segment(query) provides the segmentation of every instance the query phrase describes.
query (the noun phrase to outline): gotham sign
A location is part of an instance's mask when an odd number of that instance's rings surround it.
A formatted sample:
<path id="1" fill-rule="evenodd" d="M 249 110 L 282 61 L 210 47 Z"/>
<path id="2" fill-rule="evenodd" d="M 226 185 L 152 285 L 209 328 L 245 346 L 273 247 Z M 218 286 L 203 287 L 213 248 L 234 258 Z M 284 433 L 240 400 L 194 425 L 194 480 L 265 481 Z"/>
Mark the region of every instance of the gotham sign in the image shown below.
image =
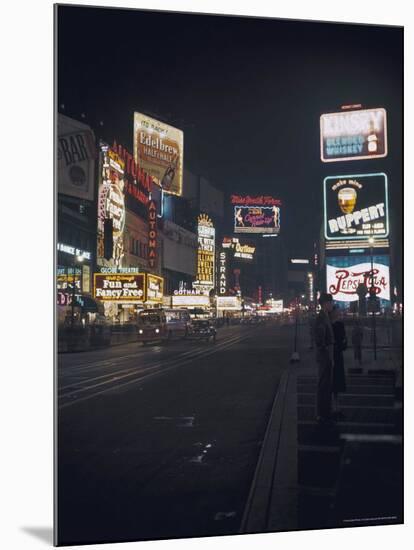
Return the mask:
<path id="1" fill-rule="evenodd" d="M 327 240 L 365 240 L 370 237 L 379 238 L 387 238 L 389 232 L 387 186 L 387 176 L 381 172 L 375 174 L 353 175 L 327 177 L 324 181 L 325 227 L 325 236 Z"/>

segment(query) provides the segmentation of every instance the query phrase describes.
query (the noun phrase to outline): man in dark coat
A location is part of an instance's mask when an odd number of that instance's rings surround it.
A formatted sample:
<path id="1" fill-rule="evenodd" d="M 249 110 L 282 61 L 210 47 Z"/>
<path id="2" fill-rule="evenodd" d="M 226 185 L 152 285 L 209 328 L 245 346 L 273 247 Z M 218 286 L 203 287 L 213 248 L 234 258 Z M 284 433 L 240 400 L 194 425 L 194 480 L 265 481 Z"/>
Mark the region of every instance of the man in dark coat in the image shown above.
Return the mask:
<path id="1" fill-rule="evenodd" d="M 333 371 L 332 382 L 333 403 L 334 411 L 333 416 L 337 419 L 343 418 L 343 413 L 339 409 L 338 394 L 346 391 L 346 384 L 343 352 L 347 349 L 347 340 L 345 327 L 341 317 L 340 310 L 334 306 L 330 316 L 334 337 Z"/>
<path id="2" fill-rule="evenodd" d="M 324 422 L 331 420 L 332 414 L 332 380 L 333 358 L 334 336 L 332 327 L 329 315 L 333 307 L 333 302 L 332 295 L 323 292 L 319 299 L 321 309 L 316 318 L 315 323 L 315 334 L 316 356 L 318 367 L 318 378 L 316 407 L 317 421 Z"/>

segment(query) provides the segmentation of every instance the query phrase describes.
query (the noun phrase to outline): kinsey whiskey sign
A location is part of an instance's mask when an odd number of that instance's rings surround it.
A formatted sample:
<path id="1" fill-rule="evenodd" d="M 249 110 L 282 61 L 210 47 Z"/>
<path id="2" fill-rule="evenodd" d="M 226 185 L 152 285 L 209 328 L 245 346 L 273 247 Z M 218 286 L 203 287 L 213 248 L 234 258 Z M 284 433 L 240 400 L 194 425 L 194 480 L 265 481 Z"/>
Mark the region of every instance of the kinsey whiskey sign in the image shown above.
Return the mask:
<path id="1" fill-rule="evenodd" d="M 323 114 L 320 119 L 320 136 L 321 158 L 322 162 L 328 162 L 377 158 L 387 156 L 387 123 L 386 110 L 382 108 L 370 109 Z"/>

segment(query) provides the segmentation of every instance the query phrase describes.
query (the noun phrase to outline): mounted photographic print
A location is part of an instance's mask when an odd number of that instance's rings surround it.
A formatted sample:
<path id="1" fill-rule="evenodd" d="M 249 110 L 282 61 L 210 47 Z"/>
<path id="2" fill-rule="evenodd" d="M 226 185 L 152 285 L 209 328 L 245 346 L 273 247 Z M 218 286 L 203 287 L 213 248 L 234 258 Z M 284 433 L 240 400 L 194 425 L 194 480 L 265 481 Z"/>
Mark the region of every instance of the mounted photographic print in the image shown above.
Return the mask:
<path id="1" fill-rule="evenodd" d="M 55 542 L 58 546 L 403 524 L 403 329 L 404 306 L 402 229 L 403 27 L 69 5 L 55 5 L 55 302 Z"/>

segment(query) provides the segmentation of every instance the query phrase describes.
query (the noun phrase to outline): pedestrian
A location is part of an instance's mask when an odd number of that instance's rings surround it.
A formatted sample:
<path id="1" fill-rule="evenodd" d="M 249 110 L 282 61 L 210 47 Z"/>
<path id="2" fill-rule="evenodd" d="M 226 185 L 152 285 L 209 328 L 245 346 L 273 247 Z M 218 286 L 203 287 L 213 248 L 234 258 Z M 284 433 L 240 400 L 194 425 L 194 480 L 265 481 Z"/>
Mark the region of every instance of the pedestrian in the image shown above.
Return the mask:
<path id="1" fill-rule="evenodd" d="M 333 371 L 332 380 L 333 413 L 334 418 L 341 418 L 345 415 L 338 409 L 338 393 L 342 393 L 346 391 L 346 386 L 344 362 L 343 351 L 345 351 L 347 347 L 347 340 L 345 328 L 343 321 L 342 322 L 339 308 L 334 307 L 330 315 L 332 327 L 334 335 Z"/>
<path id="2" fill-rule="evenodd" d="M 363 332 L 363 328 L 359 319 L 357 318 L 354 323 L 352 331 L 352 341 L 354 352 L 354 360 L 359 363 L 360 368 L 362 365 L 362 350 Z"/>
<path id="3" fill-rule="evenodd" d="M 328 422 L 332 419 L 332 379 L 333 357 L 334 336 L 329 314 L 332 310 L 333 304 L 332 294 L 322 293 L 319 299 L 321 309 L 316 318 L 314 335 L 316 348 L 316 358 L 318 366 L 318 377 L 316 403 L 316 409 L 317 421 L 321 423 Z"/>
<path id="4" fill-rule="evenodd" d="M 313 314 L 309 314 L 309 318 L 308 320 L 309 324 L 309 328 L 310 344 L 309 349 L 312 350 L 314 349 L 314 343 L 315 323 L 315 318 Z"/>

